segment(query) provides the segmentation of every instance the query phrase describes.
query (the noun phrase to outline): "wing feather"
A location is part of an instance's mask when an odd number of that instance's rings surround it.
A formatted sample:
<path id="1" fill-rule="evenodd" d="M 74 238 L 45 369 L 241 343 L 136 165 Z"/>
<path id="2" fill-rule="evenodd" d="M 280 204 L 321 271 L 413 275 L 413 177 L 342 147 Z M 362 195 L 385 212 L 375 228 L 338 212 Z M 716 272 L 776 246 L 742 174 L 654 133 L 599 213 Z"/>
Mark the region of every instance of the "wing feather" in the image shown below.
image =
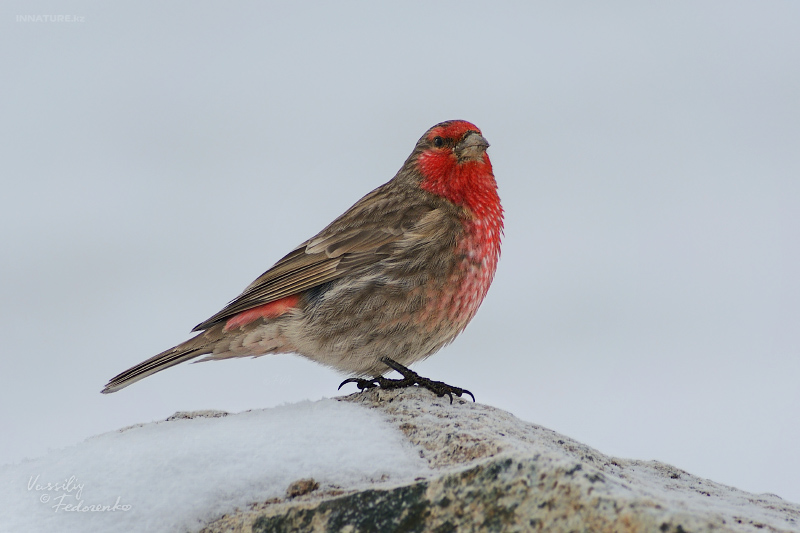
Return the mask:
<path id="1" fill-rule="evenodd" d="M 423 220 L 428 224 L 432 211 L 438 210 L 432 201 L 429 205 L 410 204 L 404 201 L 404 193 L 392 187 L 390 182 L 364 197 L 344 214 L 319 233 L 288 254 L 246 288 L 242 293 L 219 312 L 196 326 L 193 331 L 205 330 L 239 313 L 312 288 L 346 276 L 355 270 L 388 258 L 397 251 L 397 244 Z M 368 216 L 378 210 L 381 216 Z"/>

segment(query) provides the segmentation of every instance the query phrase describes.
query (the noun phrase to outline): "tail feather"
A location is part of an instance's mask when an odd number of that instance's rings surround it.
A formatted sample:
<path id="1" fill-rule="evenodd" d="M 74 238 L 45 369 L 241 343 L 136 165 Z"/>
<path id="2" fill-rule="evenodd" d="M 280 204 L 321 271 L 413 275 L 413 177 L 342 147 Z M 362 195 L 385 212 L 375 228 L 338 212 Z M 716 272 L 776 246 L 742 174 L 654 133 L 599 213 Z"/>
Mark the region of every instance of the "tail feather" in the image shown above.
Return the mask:
<path id="1" fill-rule="evenodd" d="M 106 394 L 115 392 L 137 381 L 168 368 L 181 363 L 212 352 L 215 344 L 222 336 L 222 323 L 178 345 L 134 366 L 112 378 L 101 392 Z"/>

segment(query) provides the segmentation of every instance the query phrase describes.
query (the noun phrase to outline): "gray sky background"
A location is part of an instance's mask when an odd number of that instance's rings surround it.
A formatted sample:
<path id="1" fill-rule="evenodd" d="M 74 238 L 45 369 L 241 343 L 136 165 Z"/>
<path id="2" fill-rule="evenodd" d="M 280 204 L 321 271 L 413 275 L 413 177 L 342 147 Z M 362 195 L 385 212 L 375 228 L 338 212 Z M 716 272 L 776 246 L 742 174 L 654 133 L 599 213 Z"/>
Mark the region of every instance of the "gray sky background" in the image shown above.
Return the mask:
<path id="1" fill-rule="evenodd" d="M 134 423 L 164 418 L 176 411 L 214 408 L 235 411 L 334 396 L 342 375 L 292 355 L 175 367 L 107 397 L 98 392 L 111 376 L 188 337 L 191 327 L 217 311 L 270 265 L 396 172 L 421 134 L 438 121 L 459 117 L 476 123 L 486 135 L 507 216 L 503 254 L 494 285 L 476 319 L 455 343 L 415 368 L 427 376 L 471 389 L 479 400 L 580 440 L 608 454 L 661 461 L 748 491 L 771 492 L 800 503 L 800 280 L 800 3 L 794 2 L 406 3 L 29 2 L 0 3 L 0 159 L 2 163 L 0 331 L 0 462 L 11 462 Z M 17 15 L 72 15 L 81 22 L 18 21 Z"/>

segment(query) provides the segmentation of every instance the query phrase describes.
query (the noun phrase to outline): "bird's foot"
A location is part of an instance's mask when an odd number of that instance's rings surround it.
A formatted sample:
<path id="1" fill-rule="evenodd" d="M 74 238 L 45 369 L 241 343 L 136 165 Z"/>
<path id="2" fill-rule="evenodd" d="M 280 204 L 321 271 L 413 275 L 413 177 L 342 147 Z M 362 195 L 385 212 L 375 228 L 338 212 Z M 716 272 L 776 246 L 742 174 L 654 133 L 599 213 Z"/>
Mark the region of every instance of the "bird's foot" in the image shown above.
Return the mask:
<path id="1" fill-rule="evenodd" d="M 344 381 L 340 384 L 339 388 L 348 383 L 355 383 L 361 391 L 362 390 L 378 387 L 388 390 L 403 388 L 416 385 L 434 392 L 437 396 L 441 397 L 447 394 L 452 404 L 452 395 L 460 397 L 464 394 L 468 395 L 475 401 L 474 395 L 468 390 L 452 386 L 439 381 L 434 381 L 420 376 L 415 372 L 389 358 L 383 358 L 381 361 L 394 370 L 402 375 L 403 379 L 390 379 L 379 376 L 372 379 L 354 378 L 350 378 Z"/>

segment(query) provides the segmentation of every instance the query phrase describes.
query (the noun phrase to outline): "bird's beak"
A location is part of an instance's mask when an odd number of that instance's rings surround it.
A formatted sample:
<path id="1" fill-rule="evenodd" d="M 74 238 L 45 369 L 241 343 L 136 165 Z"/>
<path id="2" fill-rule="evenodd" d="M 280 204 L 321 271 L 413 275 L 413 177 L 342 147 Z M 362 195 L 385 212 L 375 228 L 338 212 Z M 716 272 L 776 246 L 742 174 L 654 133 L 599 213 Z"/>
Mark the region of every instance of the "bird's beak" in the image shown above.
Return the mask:
<path id="1" fill-rule="evenodd" d="M 473 160 L 481 161 L 483 154 L 490 145 L 486 139 L 478 133 L 473 131 L 468 133 L 455 147 L 454 152 L 457 157 L 459 162 L 463 162 Z"/>

